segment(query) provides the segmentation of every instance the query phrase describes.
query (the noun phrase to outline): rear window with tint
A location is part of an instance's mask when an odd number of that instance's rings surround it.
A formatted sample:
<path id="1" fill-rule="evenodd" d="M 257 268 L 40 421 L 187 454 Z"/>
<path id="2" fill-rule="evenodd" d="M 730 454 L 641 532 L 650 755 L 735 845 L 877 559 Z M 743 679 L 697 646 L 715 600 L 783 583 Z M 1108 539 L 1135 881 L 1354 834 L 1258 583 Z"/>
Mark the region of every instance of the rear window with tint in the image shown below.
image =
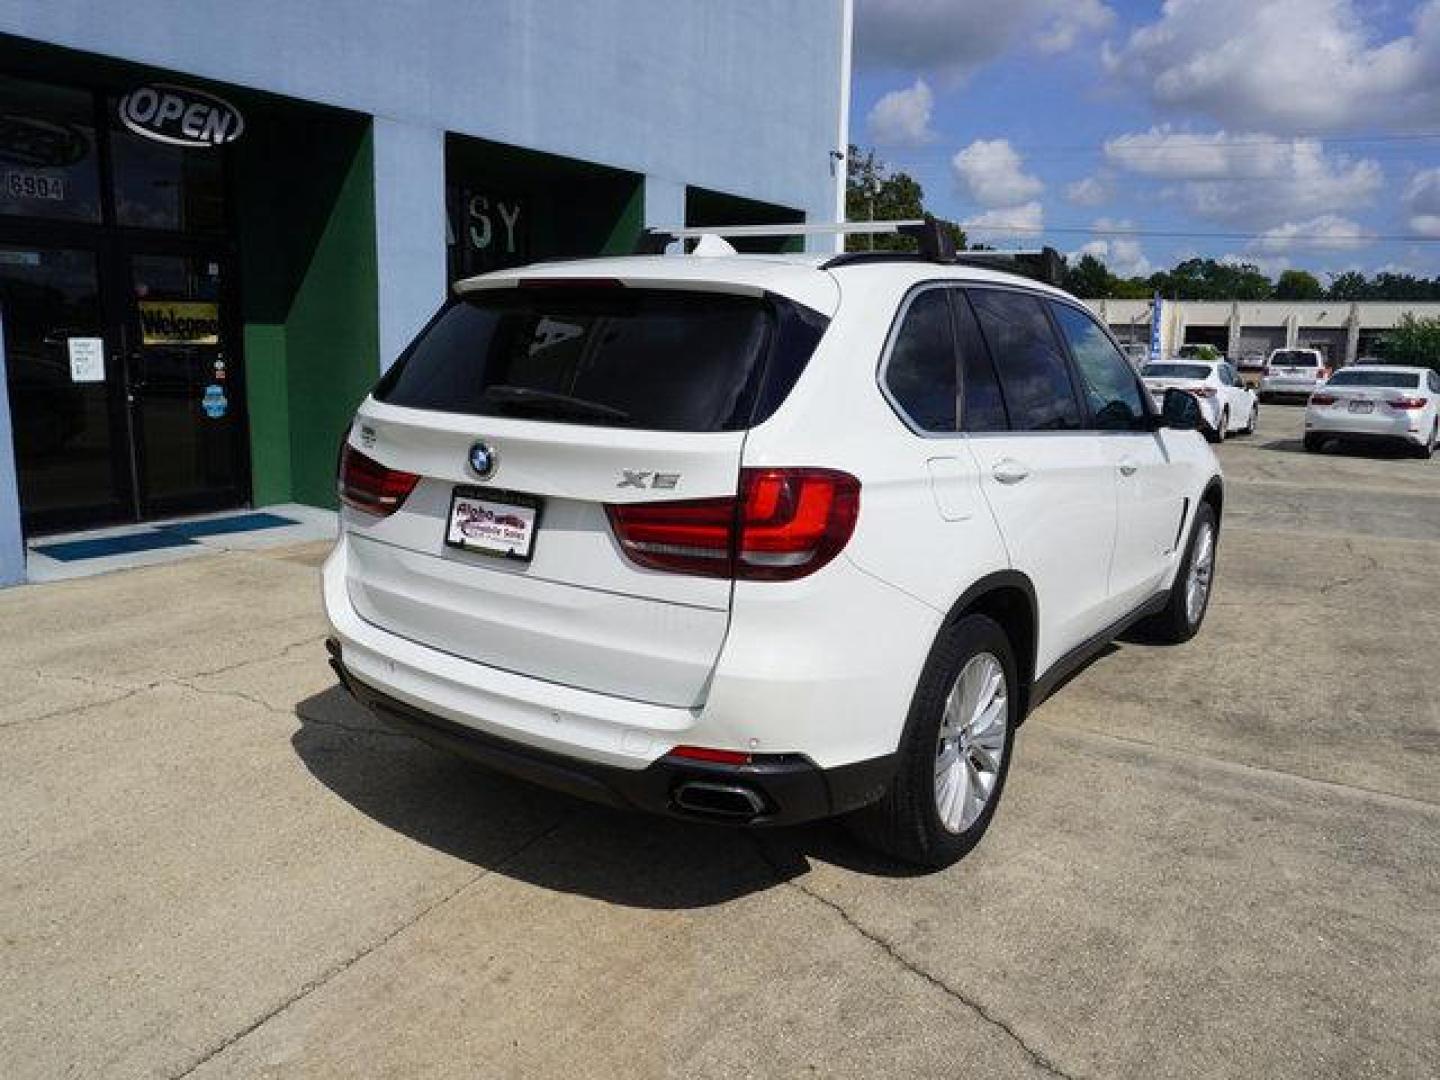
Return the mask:
<path id="1" fill-rule="evenodd" d="M 1297 367 L 1319 367 L 1319 362 L 1314 353 L 1296 350 L 1280 350 L 1273 355 L 1270 362 L 1275 365 Z"/>
<path id="2" fill-rule="evenodd" d="M 1420 385 L 1420 374 L 1382 371 L 1359 371 L 1351 370 L 1338 372 L 1328 381 L 1327 386 L 1380 387 L 1402 389 L 1418 389 Z"/>
<path id="3" fill-rule="evenodd" d="M 655 430 L 700 432 L 741 430 L 768 418 L 792 388 L 828 323 L 822 315 L 778 297 L 763 298 L 674 290 L 566 286 L 488 290 L 462 297 L 445 307 L 380 381 L 373 396 L 389 404 L 438 411 Z"/>
<path id="4" fill-rule="evenodd" d="M 1194 379 L 1203 380 L 1208 378 L 1213 368 L 1207 365 L 1201 365 L 1166 363 L 1158 363 L 1145 366 L 1141 374 L 1147 378 Z"/>

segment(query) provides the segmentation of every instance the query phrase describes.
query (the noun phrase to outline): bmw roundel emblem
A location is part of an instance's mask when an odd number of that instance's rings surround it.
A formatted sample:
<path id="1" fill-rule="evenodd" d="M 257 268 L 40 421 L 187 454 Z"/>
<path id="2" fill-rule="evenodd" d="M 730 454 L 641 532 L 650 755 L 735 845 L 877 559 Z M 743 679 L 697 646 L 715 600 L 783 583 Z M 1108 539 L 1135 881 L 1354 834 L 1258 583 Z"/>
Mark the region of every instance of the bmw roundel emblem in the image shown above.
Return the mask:
<path id="1" fill-rule="evenodd" d="M 498 454 L 484 442 L 476 442 L 469 450 L 468 460 L 471 468 L 481 479 L 487 479 L 493 475 L 498 465 Z"/>

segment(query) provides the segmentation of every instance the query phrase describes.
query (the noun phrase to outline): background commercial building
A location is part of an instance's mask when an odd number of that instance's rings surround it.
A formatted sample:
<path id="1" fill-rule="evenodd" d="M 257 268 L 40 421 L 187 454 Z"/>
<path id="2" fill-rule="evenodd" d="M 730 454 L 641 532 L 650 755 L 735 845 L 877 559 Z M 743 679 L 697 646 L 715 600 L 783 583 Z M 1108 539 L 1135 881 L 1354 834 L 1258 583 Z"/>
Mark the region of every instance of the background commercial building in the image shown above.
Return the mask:
<path id="1" fill-rule="evenodd" d="M 1161 307 L 1161 354 L 1171 356 L 1183 344 L 1210 344 L 1232 359 L 1254 354 L 1268 355 L 1272 349 L 1297 346 L 1318 348 L 1334 366 L 1344 365 L 1375 352 L 1379 342 L 1407 313 L 1419 318 L 1440 318 L 1440 302 L 1329 301 L 1164 301 Z M 1085 301 L 1123 342 L 1148 344 L 1151 338 L 1152 301 L 1106 299 Z"/>
<path id="2" fill-rule="evenodd" d="M 409 2 L 144 0 L 120 8 L 93 0 L 0 1 L 0 316 L 5 394 L 0 397 L 0 582 L 23 574 L 22 530 L 28 535 L 223 508 L 294 501 L 331 505 L 335 451 L 353 406 L 461 276 L 539 258 L 628 252 L 646 224 L 832 220 L 842 208 L 850 30 L 850 0 L 735 0 L 722 4 L 637 0 L 530 0 L 526 3 Z"/>

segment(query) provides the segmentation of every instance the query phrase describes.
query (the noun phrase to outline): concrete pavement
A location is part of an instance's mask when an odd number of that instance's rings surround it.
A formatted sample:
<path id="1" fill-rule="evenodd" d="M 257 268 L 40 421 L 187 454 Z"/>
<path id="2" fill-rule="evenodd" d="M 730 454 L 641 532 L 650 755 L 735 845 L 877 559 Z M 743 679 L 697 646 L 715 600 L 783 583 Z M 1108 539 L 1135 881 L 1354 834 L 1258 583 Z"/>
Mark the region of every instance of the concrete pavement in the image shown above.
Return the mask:
<path id="1" fill-rule="evenodd" d="M 1231 482 L 1217 593 L 1205 631 L 1188 647 L 1165 649 L 1121 642 L 1040 709 L 1022 731 L 1004 803 L 981 848 L 948 872 L 917 877 L 874 862 L 831 825 L 755 835 L 620 815 L 492 776 L 382 729 L 334 688 L 324 660 L 313 547 L 226 555 L 0 594 L 0 1066 L 5 1076 L 902 1076 L 1440 1076 L 1440 729 L 1433 663 L 1440 643 L 1440 463 L 1298 453 L 1298 410 L 1267 407 L 1258 435 L 1220 448 Z"/>

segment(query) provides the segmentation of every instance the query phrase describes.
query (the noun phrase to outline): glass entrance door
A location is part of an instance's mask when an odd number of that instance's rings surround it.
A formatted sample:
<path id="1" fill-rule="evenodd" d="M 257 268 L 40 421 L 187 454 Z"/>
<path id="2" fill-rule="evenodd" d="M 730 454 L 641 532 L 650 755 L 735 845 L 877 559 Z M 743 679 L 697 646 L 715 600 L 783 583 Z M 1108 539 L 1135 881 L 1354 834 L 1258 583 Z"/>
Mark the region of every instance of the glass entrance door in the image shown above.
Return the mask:
<path id="1" fill-rule="evenodd" d="M 128 398 L 134 436 L 138 499 L 142 516 L 149 517 L 242 505 L 245 498 L 243 423 L 238 370 L 233 353 L 227 349 L 224 261 L 205 252 L 176 254 L 133 251 L 122 256 L 130 294 L 125 327 Z"/>
<path id="2" fill-rule="evenodd" d="M 95 250 L 0 242 L 0 329 L 4 339 L 6 379 L 13 425 L 22 514 L 27 534 L 128 519 L 134 512 L 121 365 L 117 364 L 116 334 L 106 323 L 101 297 L 100 260 Z"/>

